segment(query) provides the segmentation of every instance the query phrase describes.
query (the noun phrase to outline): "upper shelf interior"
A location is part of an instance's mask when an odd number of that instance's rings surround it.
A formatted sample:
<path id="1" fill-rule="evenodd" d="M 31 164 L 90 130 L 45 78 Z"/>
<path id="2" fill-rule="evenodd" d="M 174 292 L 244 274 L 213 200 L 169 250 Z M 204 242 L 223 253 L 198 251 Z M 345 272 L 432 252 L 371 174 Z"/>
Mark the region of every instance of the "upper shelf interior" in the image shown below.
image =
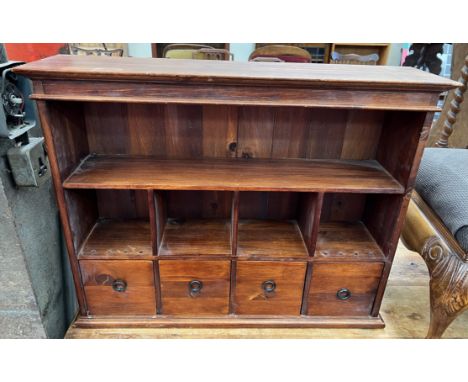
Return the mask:
<path id="1" fill-rule="evenodd" d="M 15 72 L 34 78 L 43 79 L 47 78 L 134 81 L 145 81 L 183 83 L 235 84 L 270 85 L 292 85 L 309 87 L 333 87 L 423 90 L 441 92 L 461 85 L 460 83 L 413 68 L 405 67 L 317 64 L 250 62 L 176 60 L 144 58 L 104 57 L 57 55 L 15 68 Z"/>
<path id="2" fill-rule="evenodd" d="M 403 187 L 375 160 L 358 161 L 352 160 L 313 160 L 291 159 L 221 159 L 163 160 L 150 157 L 141 157 L 121 155 L 111 156 L 89 156 L 64 182 L 64 188 L 129 189 L 204 190 L 298 191 L 328 192 L 403 193 Z"/>

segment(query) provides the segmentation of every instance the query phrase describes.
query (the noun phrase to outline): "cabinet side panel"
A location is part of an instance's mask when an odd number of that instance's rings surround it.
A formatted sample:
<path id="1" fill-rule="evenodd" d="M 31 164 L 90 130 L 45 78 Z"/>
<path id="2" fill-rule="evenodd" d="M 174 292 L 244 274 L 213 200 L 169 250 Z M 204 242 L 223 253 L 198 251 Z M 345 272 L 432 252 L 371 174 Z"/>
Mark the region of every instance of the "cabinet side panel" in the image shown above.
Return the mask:
<path id="1" fill-rule="evenodd" d="M 77 142 L 84 142 L 78 151 L 72 140 L 70 148 L 70 152 L 67 153 L 67 146 L 59 146 L 66 142 L 66 138 L 58 132 L 58 128 L 63 128 L 62 122 L 75 126 L 70 120 L 63 116 L 68 114 L 64 107 L 65 104 L 50 103 L 39 101 L 37 105 L 45 140 L 47 147 L 57 201 L 64 233 L 65 241 L 69 258 L 78 302 L 81 316 L 86 314 L 87 309 L 84 294 L 80 271 L 73 240 L 73 231 L 71 227 L 67 205 L 62 184 L 64 178 L 76 163 L 72 163 L 79 158 L 81 153 L 85 150 L 84 140 L 82 135 L 78 133 L 79 138 Z M 82 121 L 79 112 L 75 121 Z M 65 130 L 77 132 L 77 130 L 72 128 Z"/>
<path id="2" fill-rule="evenodd" d="M 427 120 L 426 112 L 387 112 L 378 147 L 376 158 L 383 167 L 399 182 L 406 188 L 412 186 L 410 178 L 412 174 L 413 165 L 418 149 L 418 145 L 421 138 L 421 132 L 424 126 L 431 122 Z M 434 113 L 428 113 L 432 116 Z"/>

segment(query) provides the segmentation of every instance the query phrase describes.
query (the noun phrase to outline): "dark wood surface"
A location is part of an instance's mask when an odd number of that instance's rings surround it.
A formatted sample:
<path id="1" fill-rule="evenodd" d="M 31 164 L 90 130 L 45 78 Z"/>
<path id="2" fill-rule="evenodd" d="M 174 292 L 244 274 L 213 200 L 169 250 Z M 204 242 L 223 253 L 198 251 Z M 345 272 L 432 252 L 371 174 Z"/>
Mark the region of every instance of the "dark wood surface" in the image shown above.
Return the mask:
<path id="1" fill-rule="evenodd" d="M 230 267 L 230 261 L 226 261 L 220 260 L 216 261 L 170 260 L 163 260 L 159 261 L 160 271 L 162 300 L 162 313 L 168 315 L 202 316 L 219 315 L 226 315 L 229 311 Z M 190 294 L 189 283 L 194 280 L 201 281 L 202 287 L 199 294 Z"/>
<path id="2" fill-rule="evenodd" d="M 240 220 L 238 231 L 238 247 L 237 254 L 239 258 L 261 259 L 300 258 L 307 258 L 308 254 L 307 249 L 296 221 L 257 220 Z"/>
<path id="3" fill-rule="evenodd" d="M 85 242 L 79 254 L 79 259 L 103 259 L 110 258 L 115 259 L 119 258 L 124 259 L 152 259 L 153 255 L 150 225 L 148 221 L 136 220 L 125 220 L 121 221 L 106 219 L 98 222 L 92 230 L 89 236 Z"/>
<path id="4" fill-rule="evenodd" d="M 382 327 L 379 310 L 415 177 L 439 92 L 458 84 L 414 69 L 286 64 L 189 62 L 179 61 L 54 57 L 16 69 L 34 78 L 34 99 L 38 99 L 64 231 L 80 307 L 80 325 L 198 326 L 342 326 Z M 266 277 L 274 277 L 278 289 L 263 300 L 258 290 Z M 119 293 L 112 288 L 111 280 L 126 277 L 129 288 Z M 336 293 L 339 288 L 350 288 L 352 295 L 348 301 L 337 300 Z M 190 281 L 201 280 L 204 287 L 195 295 L 189 289 Z"/>
<path id="5" fill-rule="evenodd" d="M 126 315 L 130 314 L 139 315 L 156 315 L 155 292 L 153 273 L 153 263 L 150 261 L 131 261 L 125 260 L 103 261 L 81 260 L 80 264 L 85 292 L 88 305 L 88 314 L 93 315 Z M 126 289 L 122 292 L 115 291 L 112 285 L 117 280 L 123 280 L 126 284 Z"/>
<path id="6" fill-rule="evenodd" d="M 222 219 L 194 219 L 184 220 L 170 219 L 166 224 L 159 252 L 159 256 L 195 256 L 212 255 L 231 256 L 230 220 Z"/>
<path id="7" fill-rule="evenodd" d="M 342 263 L 326 264 L 320 263 L 313 266 L 308 303 L 308 309 L 307 314 L 318 316 L 366 316 L 370 315 L 376 292 L 382 272 L 383 267 L 383 263 Z M 337 292 L 342 288 L 347 288 L 351 293 L 351 297 L 346 300 L 341 300 L 337 298 Z"/>
<path id="8" fill-rule="evenodd" d="M 250 160 L 246 159 L 228 160 L 217 159 L 189 160 L 161 160 L 145 157 L 113 156 L 89 156 L 64 183 L 64 188 L 131 189 L 206 190 L 257 190 L 280 191 L 318 191 L 341 192 L 351 191 L 360 192 L 401 193 L 404 189 L 376 161 L 298 160 Z"/>
<path id="9" fill-rule="evenodd" d="M 300 314 L 306 267 L 306 262 L 288 262 L 284 263 L 257 261 L 248 262 L 241 261 L 237 262 L 236 276 L 235 303 L 234 313 L 242 315 L 244 314 L 253 315 L 292 315 L 299 316 Z M 262 284 L 268 281 L 274 282 L 276 288 L 271 292 L 267 292 L 262 288 Z"/>
<path id="10" fill-rule="evenodd" d="M 250 83 L 271 85 L 271 81 L 291 86 L 295 84 L 327 87 L 340 86 L 402 89 L 407 88 L 441 92 L 450 88 L 458 86 L 457 82 L 412 68 L 381 66 L 369 67 L 364 70 L 354 65 L 305 64 L 289 63 L 247 62 L 183 60 L 174 60 L 146 58 L 128 58 L 58 55 L 50 57 L 15 68 L 14 71 L 34 79 L 54 78 L 96 80 L 96 79 L 138 81 L 168 81 L 188 83 L 195 82 L 246 84 Z"/>
<path id="11" fill-rule="evenodd" d="M 320 223 L 315 253 L 316 260 L 331 261 L 341 260 L 352 261 L 384 261 L 384 255 L 382 251 L 362 222 L 349 223 L 347 222 L 329 222 L 329 223 Z"/>

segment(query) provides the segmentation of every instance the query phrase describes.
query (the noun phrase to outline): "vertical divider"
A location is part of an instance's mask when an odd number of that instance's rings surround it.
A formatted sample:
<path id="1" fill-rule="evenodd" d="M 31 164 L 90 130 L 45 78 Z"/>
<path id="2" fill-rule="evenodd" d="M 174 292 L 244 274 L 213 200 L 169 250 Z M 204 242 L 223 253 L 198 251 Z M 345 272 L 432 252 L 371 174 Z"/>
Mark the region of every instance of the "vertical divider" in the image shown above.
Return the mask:
<path id="1" fill-rule="evenodd" d="M 148 190 L 148 200 L 151 231 L 151 236 L 153 252 L 153 256 L 158 256 L 158 255 L 163 233 L 165 220 L 164 215 L 164 208 L 163 199 L 161 193 L 158 191 Z M 160 282 L 159 261 L 157 258 L 153 260 L 153 267 L 155 288 L 156 308 L 156 314 L 162 314 L 162 303 Z"/>
<path id="2" fill-rule="evenodd" d="M 232 252 L 231 253 L 233 257 L 237 256 L 238 231 L 239 211 L 239 191 L 234 191 L 232 196 L 231 219 L 231 248 Z"/>
<path id="3" fill-rule="evenodd" d="M 324 193 L 306 193 L 302 198 L 300 208 L 299 225 L 309 256 L 313 256 L 314 254 L 320 221 L 320 217 L 323 203 Z"/>
<path id="4" fill-rule="evenodd" d="M 158 251 L 157 232 L 156 213 L 156 209 L 154 192 L 153 190 L 149 190 L 147 191 L 148 203 L 149 214 L 150 230 L 151 236 L 152 252 L 153 256 L 156 256 Z"/>
<path id="5" fill-rule="evenodd" d="M 230 278 L 230 284 L 229 307 L 229 314 L 235 314 L 235 296 L 236 274 L 237 254 L 238 232 L 239 210 L 239 200 L 240 198 L 239 191 L 234 191 L 232 195 L 231 222 L 231 247 L 232 251 L 231 253 L 232 257 L 231 261 Z"/>
<path id="6" fill-rule="evenodd" d="M 302 213 L 300 217 L 300 226 L 309 254 L 309 259 L 314 256 L 320 223 L 320 219 L 323 203 L 324 193 L 317 193 L 315 194 L 310 194 L 306 195 L 305 208 L 302 209 Z M 306 316 L 308 308 L 308 302 L 309 292 L 312 275 L 313 264 L 310 260 L 307 264 L 307 266 L 304 284 L 302 304 L 301 307 L 301 314 Z"/>

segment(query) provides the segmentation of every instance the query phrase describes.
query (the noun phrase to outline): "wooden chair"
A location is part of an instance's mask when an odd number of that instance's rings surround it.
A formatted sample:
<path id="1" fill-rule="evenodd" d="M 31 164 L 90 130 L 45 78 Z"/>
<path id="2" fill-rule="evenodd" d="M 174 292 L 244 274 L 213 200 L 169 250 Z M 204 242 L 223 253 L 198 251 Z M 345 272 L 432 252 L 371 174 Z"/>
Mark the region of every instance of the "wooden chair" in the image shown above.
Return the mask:
<path id="1" fill-rule="evenodd" d="M 453 100 L 446 106 L 449 108 L 442 133 L 433 148 L 426 149 L 422 159 L 421 166 L 416 183 L 416 190 L 412 196 L 402 234 L 403 241 L 408 248 L 421 254 L 428 267 L 430 275 L 430 289 L 431 319 L 427 338 L 440 338 L 445 330 L 453 320 L 468 308 L 468 237 L 468 219 L 457 222 L 457 227 L 461 224 L 461 228 L 454 233 L 455 227 L 452 221 L 446 216 L 449 211 L 460 215 L 468 203 L 468 187 L 458 184 L 454 187 L 446 182 L 437 183 L 436 179 L 441 178 L 452 169 L 458 168 L 451 177 L 461 177 L 462 182 L 466 182 L 466 178 L 460 174 L 459 169 L 468 167 L 468 149 L 448 149 L 448 142 L 461 107 L 468 80 L 468 56 L 467 54 L 459 81 L 464 85 L 455 90 Z M 442 160 L 438 166 L 438 160 Z"/>
<path id="2" fill-rule="evenodd" d="M 234 57 L 232 53 L 225 49 L 218 49 L 207 45 L 195 44 L 170 44 L 165 47 L 163 51 L 163 58 L 180 59 L 187 59 L 210 60 L 230 60 Z"/>
<path id="3" fill-rule="evenodd" d="M 304 49 L 295 46 L 285 45 L 268 45 L 258 48 L 251 53 L 249 57 L 249 61 L 259 61 L 282 62 L 292 62 L 311 63 L 311 54 Z"/>
<path id="4" fill-rule="evenodd" d="M 105 56 L 119 56 L 119 57 L 123 56 L 124 50 L 119 48 L 115 49 L 108 49 L 105 43 L 103 43 L 103 48 L 86 48 L 80 47 L 74 44 L 69 44 L 69 51 L 71 55 L 84 55 Z"/>
<path id="5" fill-rule="evenodd" d="M 368 55 L 363 56 L 356 54 L 349 53 L 351 54 L 341 54 L 337 52 L 332 52 L 331 57 L 330 63 L 335 64 L 342 64 L 365 65 L 376 65 L 379 60 L 379 55 L 375 53 Z"/>

